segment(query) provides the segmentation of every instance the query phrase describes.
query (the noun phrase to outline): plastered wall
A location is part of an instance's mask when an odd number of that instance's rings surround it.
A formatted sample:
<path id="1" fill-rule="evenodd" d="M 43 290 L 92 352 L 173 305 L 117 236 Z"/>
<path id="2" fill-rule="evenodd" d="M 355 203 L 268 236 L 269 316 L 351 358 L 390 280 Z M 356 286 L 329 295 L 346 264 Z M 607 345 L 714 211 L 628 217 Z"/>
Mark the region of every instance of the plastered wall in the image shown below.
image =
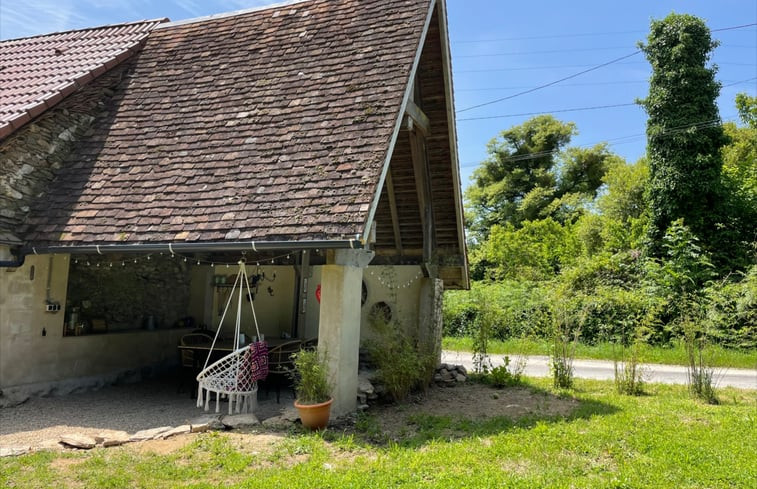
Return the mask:
<path id="1" fill-rule="evenodd" d="M 259 283 L 258 291 L 253 303 L 260 333 L 268 337 L 280 337 L 283 331 L 288 334 L 292 331 L 294 309 L 296 278 L 294 268 L 289 266 L 266 265 L 259 268 L 252 266 L 248 266 L 248 275 L 264 273 L 267 278 Z M 194 267 L 191 272 L 190 311 L 193 316 L 215 330 L 219 327 L 221 317 L 232 290 L 231 286 L 238 270 L 233 267 L 203 265 Z M 245 292 L 242 298 L 241 331 L 251 337 L 256 336 L 252 312 Z M 238 290 L 236 290 L 221 328 L 221 334 L 228 336 L 234 332 L 238 302 Z M 215 286 L 215 277 L 219 275 L 225 276 L 227 284 L 222 286 Z"/>
<path id="2" fill-rule="evenodd" d="M 412 333 L 417 330 L 419 297 L 421 286 L 421 282 L 417 277 L 420 271 L 419 266 L 369 266 L 363 270 L 363 281 L 366 285 L 367 293 L 366 301 L 361 308 L 361 342 L 373 339 L 369 318 L 371 307 L 378 302 L 385 302 L 391 307 L 393 318 L 399 322 L 406 333 Z M 306 332 L 302 336 L 306 338 L 317 336 L 320 307 L 315 296 L 315 290 L 320 282 L 321 266 L 314 266 L 312 270 L 312 277 L 308 283 Z"/>
<path id="3" fill-rule="evenodd" d="M 0 269 L 0 389 L 22 385 L 51 383 L 68 379 L 107 375 L 118 371 L 159 364 L 169 365 L 178 363 L 177 346 L 181 335 L 187 333 L 184 329 L 144 330 L 81 336 L 63 336 L 64 312 L 45 312 L 45 305 L 48 273 L 51 269 L 49 299 L 64 305 L 66 301 L 69 257 L 65 255 L 28 256 L 24 265 L 16 269 Z M 34 268 L 34 279 L 30 277 Z"/>

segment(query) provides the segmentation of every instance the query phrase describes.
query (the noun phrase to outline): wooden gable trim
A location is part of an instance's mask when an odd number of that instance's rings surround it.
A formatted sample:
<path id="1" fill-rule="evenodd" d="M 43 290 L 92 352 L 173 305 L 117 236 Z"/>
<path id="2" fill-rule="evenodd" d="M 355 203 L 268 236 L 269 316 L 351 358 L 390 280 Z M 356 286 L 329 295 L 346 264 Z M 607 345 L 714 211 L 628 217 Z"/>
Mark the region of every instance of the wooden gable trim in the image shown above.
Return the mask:
<path id="1" fill-rule="evenodd" d="M 467 250 L 465 235 L 464 213 L 462 203 L 460 170 L 457 149 L 458 145 L 455 121 L 455 117 L 452 76 L 446 3 L 445 0 L 439 0 L 439 25 L 441 41 L 442 66 L 444 77 L 445 94 L 447 102 L 447 113 L 450 148 L 450 156 L 452 169 L 456 219 L 457 223 L 459 248 L 464 261 L 461 272 L 464 289 L 470 289 L 470 279 L 468 271 Z"/>
<path id="2" fill-rule="evenodd" d="M 427 36 L 428 32 L 437 4 L 437 0 L 430 0 L 429 7 L 410 72 L 400 108 L 395 123 L 394 129 L 388 145 L 383 165 L 366 220 L 363 226 L 363 230 L 360 238 L 363 243 L 369 242 L 370 232 L 373 226 L 376 212 L 378 207 L 382 189 L 384 185 L 394 150 L 395 145 L 404 121 L 408 103 L 411 99 L 414 88 L 414 82 Z"/>

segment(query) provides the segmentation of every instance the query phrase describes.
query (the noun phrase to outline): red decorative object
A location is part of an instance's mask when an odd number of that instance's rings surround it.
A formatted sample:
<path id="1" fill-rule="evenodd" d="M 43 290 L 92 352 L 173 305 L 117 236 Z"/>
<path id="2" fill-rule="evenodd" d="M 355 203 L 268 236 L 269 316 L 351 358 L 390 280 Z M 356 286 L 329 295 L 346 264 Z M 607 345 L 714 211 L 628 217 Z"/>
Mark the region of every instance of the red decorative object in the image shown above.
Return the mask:
<path id="1" fill-rule="evenodd" d="M 318 284 L 316 289 L 315 291 L 315 295 L 318 302 L 320 305 L 321 299 L 321 284 Z"/>

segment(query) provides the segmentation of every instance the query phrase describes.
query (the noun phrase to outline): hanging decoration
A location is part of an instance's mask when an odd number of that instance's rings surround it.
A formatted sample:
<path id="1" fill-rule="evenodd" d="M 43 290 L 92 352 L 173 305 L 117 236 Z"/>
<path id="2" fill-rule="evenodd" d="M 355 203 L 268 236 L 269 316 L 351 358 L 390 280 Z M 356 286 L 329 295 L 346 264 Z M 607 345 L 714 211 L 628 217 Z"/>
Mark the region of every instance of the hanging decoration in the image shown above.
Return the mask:
<path id="1" fill-rule="evenodd" d="M 369 270 L 369 274 L 372 276 L 375 276 L 380 285 L 391 290 L 403 289 L 411 287 L 416 281 L 423 277 L 423 273 L 419 270 L 414 277 L 404 282 L 400 282 L 394 283 L 394 281 L 388 279 L 382 276 L 381 272 L 374 272 L 373 270 Z"/>

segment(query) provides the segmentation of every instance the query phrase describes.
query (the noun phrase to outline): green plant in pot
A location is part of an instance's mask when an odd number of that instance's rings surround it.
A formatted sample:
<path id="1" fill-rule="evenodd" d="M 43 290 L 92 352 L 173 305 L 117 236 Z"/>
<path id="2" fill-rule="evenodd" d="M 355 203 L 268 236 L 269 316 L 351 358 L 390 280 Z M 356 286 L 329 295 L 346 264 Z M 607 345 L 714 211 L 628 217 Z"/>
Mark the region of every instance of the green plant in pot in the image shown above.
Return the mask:
<path id="1" fill-rule="evenodd" d="M 294 404 L 298 411 L 303 426 L 313 429 L 321 429 L 327 426 L 329 419 L 332 401 L 331 394 L 331 387 L 328 380 L 325 356 L 320 356 L 318 352 L 313 350 L 302 350 L 292 355 L 295 370 L 293 379 L 295 388 L 296 399 Z"/>

